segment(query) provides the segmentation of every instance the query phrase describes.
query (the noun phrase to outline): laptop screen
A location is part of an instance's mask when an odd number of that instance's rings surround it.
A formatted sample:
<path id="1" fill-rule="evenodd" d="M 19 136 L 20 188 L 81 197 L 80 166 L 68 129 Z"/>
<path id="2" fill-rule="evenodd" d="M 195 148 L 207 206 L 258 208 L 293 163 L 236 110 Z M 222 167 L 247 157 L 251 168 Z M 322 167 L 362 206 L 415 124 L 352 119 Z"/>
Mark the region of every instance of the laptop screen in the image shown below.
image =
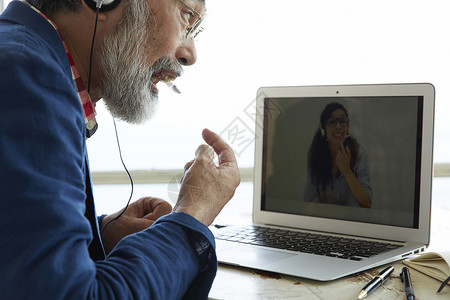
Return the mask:
<path id="1" fill-rule="evenodd" d="M 261 211 L 325 218 L 411 228 L 418 228 L 419 220 L 422 144 L 424 101 L 423 96 L 384 96 L 344 97 L 264 97 L 264 103 L 261 196 Z"/>

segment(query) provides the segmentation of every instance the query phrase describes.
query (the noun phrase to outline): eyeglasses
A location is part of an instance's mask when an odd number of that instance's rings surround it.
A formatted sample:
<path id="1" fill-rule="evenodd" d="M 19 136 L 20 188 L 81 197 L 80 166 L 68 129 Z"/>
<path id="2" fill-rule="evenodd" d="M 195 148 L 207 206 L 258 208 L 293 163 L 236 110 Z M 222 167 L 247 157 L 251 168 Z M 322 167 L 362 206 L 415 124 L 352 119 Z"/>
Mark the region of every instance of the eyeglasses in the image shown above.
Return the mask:
<path id="1" fill-rule="evenodd" d="M 339 122 L 339 124 L 341 127 L 345 127 L 348 126 L 349 122 L 349 119 L 347 118 L 337 118 L 333 119 L 329 119 L 326 124 L 328 124 L 326 125 L 333 128 L 336 127 Z"/>
<path id="2" fill-rule="evenodd" d="M 204 19 L 206 15 L 206 14 L 201 15 L 183 0 L 177 0 L 193 13 L 197 18 L 195 22 L 191 25 L 189 25 L 186 29 L 186 39 L 195 38 L 198 34 L 204 30 L 200 25 Z"/>

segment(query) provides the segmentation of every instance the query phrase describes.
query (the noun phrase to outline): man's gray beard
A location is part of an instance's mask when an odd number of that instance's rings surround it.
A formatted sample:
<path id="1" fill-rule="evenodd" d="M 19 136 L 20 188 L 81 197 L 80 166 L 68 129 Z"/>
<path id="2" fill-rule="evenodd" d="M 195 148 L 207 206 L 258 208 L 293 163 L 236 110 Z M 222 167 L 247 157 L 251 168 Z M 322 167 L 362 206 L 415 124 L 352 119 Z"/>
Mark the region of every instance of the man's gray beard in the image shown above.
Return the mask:
<path id="1" fill-rule="evenodd" d="M 118 31 L 105 39 L 104 50 L 101 56 L 101 62 L 103 74 L 99 93 L 102 97 L 109 111 L 114 117 L 130 123 L 141 123 L 153 116 L 157 106 L 158 100 L 158 96 L 151 91 L 151 78 L 155 64 L 150 68 L 145 67 L 145 47 L 148 43 L 149 29 L 149 21 L 150 15 L 147 1 L 141 1 L 133 0 L 126 2 L 123 21 L 118 25 Z"/>

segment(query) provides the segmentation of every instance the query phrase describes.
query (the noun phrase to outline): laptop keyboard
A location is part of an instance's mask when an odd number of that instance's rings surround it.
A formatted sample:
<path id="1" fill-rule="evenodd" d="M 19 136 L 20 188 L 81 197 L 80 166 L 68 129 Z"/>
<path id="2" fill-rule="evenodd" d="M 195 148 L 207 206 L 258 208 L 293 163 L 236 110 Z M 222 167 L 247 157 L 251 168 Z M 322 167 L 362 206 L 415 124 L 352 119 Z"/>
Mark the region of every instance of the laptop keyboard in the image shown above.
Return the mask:
<path id="1" fill-rule="evenodd" d="M 352 260 L 359 261 L 387 251 L 401 247 L 403 245 L 381 242 L 349 238 L 319 234 L 264 227 L 256 226 L 245 227 L 227 230 L 228 231 L 216 234 L 216 239 L 267 247 L 320 255 Z"/>

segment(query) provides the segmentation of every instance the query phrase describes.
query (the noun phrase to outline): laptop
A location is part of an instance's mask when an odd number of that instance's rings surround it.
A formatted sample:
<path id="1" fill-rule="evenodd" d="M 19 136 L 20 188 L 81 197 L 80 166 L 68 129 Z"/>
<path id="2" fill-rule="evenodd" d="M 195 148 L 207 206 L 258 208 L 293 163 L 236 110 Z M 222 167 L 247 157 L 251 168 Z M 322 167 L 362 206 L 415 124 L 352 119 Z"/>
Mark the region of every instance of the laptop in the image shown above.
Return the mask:
<path id="1" fill-rule="evenodd" d="M 401 259 L 425 250 L 430 240 L 430 218 L 433 169 L 434 87 L 429 83 L 406 84 L 272 87 L 263 87 L 258 90 L 256 102 L 253 223 L 246 226 L 227 226 L 215 231 L 218 261 L 222 263 L 323 281 L 329 281 Z"/>

